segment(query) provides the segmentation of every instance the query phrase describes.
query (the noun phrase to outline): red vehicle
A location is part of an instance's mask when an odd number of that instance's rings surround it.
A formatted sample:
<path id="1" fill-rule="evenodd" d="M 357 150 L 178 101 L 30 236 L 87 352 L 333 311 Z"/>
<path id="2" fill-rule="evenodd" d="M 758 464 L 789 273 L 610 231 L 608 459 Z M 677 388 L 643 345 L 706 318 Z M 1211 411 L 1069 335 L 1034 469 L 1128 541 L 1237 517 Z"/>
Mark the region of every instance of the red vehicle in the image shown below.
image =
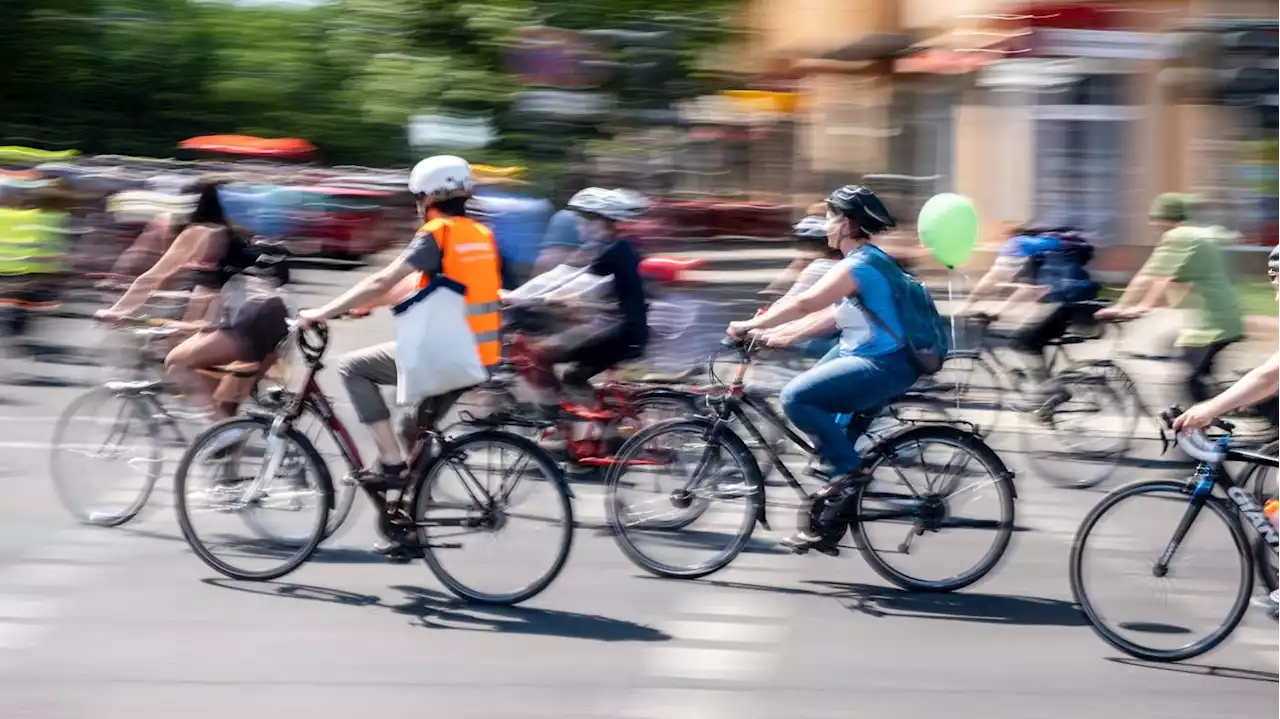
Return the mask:
<path id="1" fill-rule="evenodd" d="M 390 235 L 383 226 L 389 202 L 396 193 L 384 190 L 338 187 L 316 185 L 287 187 L 283 189 L 298 193 L 299 199 L 294 209 L 290 211 L 290 243 L 296 253 L 303 255 L 321 255 L 356 259 L 380 252 L 388 247 Z"/>

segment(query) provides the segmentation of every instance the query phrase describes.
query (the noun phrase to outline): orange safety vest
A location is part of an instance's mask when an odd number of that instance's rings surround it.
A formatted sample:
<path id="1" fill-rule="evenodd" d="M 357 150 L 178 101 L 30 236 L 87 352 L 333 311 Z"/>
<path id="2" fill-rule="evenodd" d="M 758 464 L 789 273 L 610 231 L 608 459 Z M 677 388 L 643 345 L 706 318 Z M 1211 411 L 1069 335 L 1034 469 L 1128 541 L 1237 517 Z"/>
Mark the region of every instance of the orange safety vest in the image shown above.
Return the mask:
<path id="1" fill-rule="evenodd" d="M 501 287 L 500 257 L 491 230 L 470 218 L 433 214 L 420 231 L 431 233 L 442 253 L 442 275 L 465 286 L 465 299 L 468 309 L 468 322 L 475 337 L 481 361 L 488 367 L 499 364 L 501 357 L 499 333 L 501 326 L 499 291 Z M 431 278 L 423 273 L 418 282 L 418 289 L 426 288 Z"/>

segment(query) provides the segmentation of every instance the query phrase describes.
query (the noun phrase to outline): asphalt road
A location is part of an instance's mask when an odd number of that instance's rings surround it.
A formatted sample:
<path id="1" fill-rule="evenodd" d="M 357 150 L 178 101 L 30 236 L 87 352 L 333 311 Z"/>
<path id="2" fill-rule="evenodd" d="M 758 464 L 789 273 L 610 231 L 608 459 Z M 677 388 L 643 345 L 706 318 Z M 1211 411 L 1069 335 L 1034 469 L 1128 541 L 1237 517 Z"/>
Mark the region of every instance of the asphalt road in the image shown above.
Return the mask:
<path id="1" fill-rule="evenodd" d="M 1051 487 L 1031 472 L 1017 435 L 1000 432 L 991 443 L 1019 476 L 1015 539 L 1002 566 L 984 582 L 954 595 L 909 594 L 891 587 L 848 550 L 839 558 L 783 554 L 774 541 L 794 529 L 787 506 L 771 509 L 773 532 L 758 530 L 749 550 L 725 571 L 697 581 L 657 580 L 631 565 L 598 526 L 603 508 L 598 485 L 578 483 L 575 510 L 581 523 L 567 569 L 550 589 L 518 609 L 468 607 L 453 600 L 421 564 L 391 567 L 364 550 L 374 539 L 370 508 L 361 506 L 346 531 L 325 546 L 311 563 L 281 581 L 257 584 L 223 581 L 189 552 L 173 519 L 171 495 L 163 482 L 145 516 L 121 529 L 76 526 L 57 503 L 50 479 L 48 445 L 56 417 L 93 374 L 86 368 L 41 363 L 31 369 L 71 386 L 5 386 L 0 397 L 0 595 L 0 716 L 15 719 L 186 717 L 345 717 L 395 712 L 459 718 L 780 717 L 942 716 L 999 719 L 1106 717 L 1257 717 L 1277 712 L 1277 632 L 1275 623 L 1253 609 L 1226 646 L 1189 664 L 1153 665 L 1129 660 L 1096 637 L 1071 601 L 1066 574 L 1070 541 L 1080 519 L 1108 487 L 1075 492 Z M 1204 580 L 1182 584 L 1165 596 L 1121 593 L 1117 601 L 1144 615 L 1184 600 L 1198 607 L 1217 585 Z M 1112 483 L 1178 472 L 1159 463 L 1157 443 L 1146 438 Z M 90 349 L 98 341 L 86 323 L 63 319 L 43 332 L 50 345 Z M 384 320 L 340 326 L 335 353 L 388 337 Z M 1163 542 L 1177 518 L 1155 510 L 1132 521 L 1130 534 Z M 302 294 L 335 292 L 355 275 L 317 272 Z M 934 543 L 929 558 L 946 563 L 961 547 Z M 329 370 L 321 381 L 336 396 L 342 391 Z M 513 547 L 510 562 L 536 550 L 532 545 Z M 793 497 L 774 487 L 770 497 L 783 505 Z M 1210 572 L 1222 565 L 1211 552 Z"/>

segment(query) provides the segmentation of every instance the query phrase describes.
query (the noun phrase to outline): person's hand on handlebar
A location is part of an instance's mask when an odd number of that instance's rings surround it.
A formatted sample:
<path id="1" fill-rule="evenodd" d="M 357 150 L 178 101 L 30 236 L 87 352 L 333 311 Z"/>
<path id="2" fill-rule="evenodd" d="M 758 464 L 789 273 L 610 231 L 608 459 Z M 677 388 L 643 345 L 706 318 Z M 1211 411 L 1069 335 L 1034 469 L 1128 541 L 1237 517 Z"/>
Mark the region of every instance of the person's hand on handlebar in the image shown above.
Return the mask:
<path id="1" fill-rule="evenodd" d="M 1209 403 L 1205 402 L 1194 405 L 1175 418 L 1172 423 L 1172 429 L 1176 432 L 1181 432 L 1198 430 L 1212 425 L 1218 417 L 1208 406 Z"/>
<path id="2" fill-rule="evenodd" d="M 1107 321 L 1122 322 L 1137 319 L 1149 314 L 1150 310 L 1149 308 L 1137 306 L 1129 307 L 1121 307 L 1113 306 L 1099 310 L 1094 314 L 1094 318 L 1100 321 Z"/>
<path id="3" fill-rule="evenodd" d="M 748 332 L 754 329 L 751 320 L 745 321 L 734 321 L 729 324 L 726 330 L 727 335 L 735 341 L 741 341 L 746 338 Z"/>
<path id="4" fill-rule="evenodd" d="M 299 311 L 297 317 L 298 324 L 301 330 L 311 329 L 317 325 L 324 323 L 327 318 L 324 312 L 318 309 L 306 309 Z"/>
<path id="5" fill-rule="evenodd" d="M 118 325 L 127 316 L 109 309 L 101 309 L 95 311 L 93 317 L 94 321 L 110 325 Z"/>

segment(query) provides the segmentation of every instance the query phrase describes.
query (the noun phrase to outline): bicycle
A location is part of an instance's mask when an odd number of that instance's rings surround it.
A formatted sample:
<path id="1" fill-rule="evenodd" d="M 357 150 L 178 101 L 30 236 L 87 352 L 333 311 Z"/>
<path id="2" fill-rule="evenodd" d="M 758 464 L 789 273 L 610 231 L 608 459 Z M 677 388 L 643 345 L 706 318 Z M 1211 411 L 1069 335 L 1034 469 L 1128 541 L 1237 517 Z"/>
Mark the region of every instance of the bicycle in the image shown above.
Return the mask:
<path id="1" fill-rule="evenodd" d="M 309 334 L 295 325 L 293 331 L 307 367 L 301 389 L 273 410 L 257 410 L 213 425 L 193 441 L 175 475 L 179 525 L 192 550 L 211 568 L 234 579 L 263 581 L 280 578 L 306 563 L 324 539 L 326 526 L 335 503 L 332 476 L 311 441 L 294 428 L 294 422 L 309 407 L 324 418 L 350 470 L 341 481 L 351 486 L 360 485 L 378 510 L 378 528 L 384 538 L 410 551 L 420 552 L 430 570 L 456 596 L 479 603 L 512 605 L 524 601 L 544 590 L 563 569 L 573 540 L 572 492 L 552 457 L 528 439 L 491 428 L 447 438 L 435 424 L 461 392 L 422 401 L 416 412 L 417 426 L 409 461 L 409 485 L 390 501 L 387 489 L 375 485 L 350 435 L 316 382 L 329 337 L 327 326 L 319 323 Z M 510 511 L 509 504 L 528 467 L 537 470 L 555 495 L 549 504 L 563 513 L 563 519 L 532 518 L 559 529 L 558 547 L 546 572 L 527 585 L 505 593 L 487 593 L 466 584 L 442 564 L 438 551 L 462 548 L 455 535 L 435 536 L 436 530 L 458 529 L 494 533 L 522 515 Z M 227 431 L 241 436 L 258 432 L 266 438 L 262 467 L 250 476 L 222 471 L 211 491 L 213 513 L 238 515 L 252 524 L 262 521 L 253 513 L 270 509 L 298 512 L 301 499 L 318 498 L 318 515 L 301 538 L 281 538 L 278 533 L 244 545 L 247 558 L 269 554 L 274 548 L 290 552 L 280 564 L 260 570 L 246 569 L 217 556 L 196 530 L 188 492 L 192 470 L 210 444 Z M 462 463 L 488 446 L 515 452 L 520 461 L 505 469 L 498 489 L 492 490 Z M 464 497 L 444 500 L 438 494 L 445 469 L 457 469 Z M 427 513 L 454 510 L 454 517 L 429 520 Z M 306 484 L 307 469 L 314 482 Z"/>
<path id="2" fill-rule="evenodd" d="M 1109 493 L 1085 516 L 1073 541 L 1069 569 L 1072 593 L 1096 633 L 1108 644 L 1134 657 L 1150 661 L 1167 662 L 1182 661 L 1207 653 L 1227 638 L 1243 618 L 1249 604 L 1254 584 L 1255 552 L 1242 525 L 1247 525 L 1262 541 L 1274 562 L 1280 535 L 1244 487 L 1236 483 L 1223 468 L 1224 461 L 1238 461 L 1257 466 L 1276 467 L 1278 458 L 1232 447 L 1233 423 L 1218 419 L 1213 426 L 1224 433 L 1212 440 L 1202 431 L 1176 434 L 1176 445 L 1199 463 L 1194 475 L 1186 481 L 1146 480 L 1125 485 Z M 1215 570 L 1230 565 L 1239 571 L 1236 596 L 1224 620 L 1206 636 L 1165 648 L 1151 646 L 1122 633 L 1177 636 L 1189 634 L 1187 627 L 1146 621 L 1111 623 L 1099 609 L 1094 593 L 1111 584 L 1094 585 L 1086 581 L 1086 569 L 1091 563 L 1084 558 L 1099 522 L 1128 500 L 1158 493 L 1168 494 L 1170 499 L 1185 506 L 1170 539 L 1141 554 L 1142 568 L 1158 579 L 1170 579 L 1179 575 L 1175 560 L 1188 552 L 1184 542 L 1202 515 L 1219 518 L 1227 531 L 1221 546 L 1208 548 Z M 1205 591 L 1197 586 L 1194 591 L 1177 595 L 1179 599 L 1200 609 Z M 1175 407 L 1161 414 L 1167 428 L 1182 410 Z M 1229 563 L 1227 545 L 1233 545 L 1238 563 Z M 1153 503 L 1152 508 L 1136 516 L 1146 518 L 1154 508 L 1171 506 Z M 1170 445 L 1162 430 L 1165 449 Z M 1151 605 L 1143 604 L 1144 617 Z M 1223 497 L 1215 494 L 1215 488 L 1220 488 Z M 1125 544 L 1132 545 L 1134 540 L 1129 536 Z"/>
<path id="3" fill-rule="evenodd" d="M 683 415 L 697 410 L 696 403 L 677 388 L 687 377 L 678 377 L 662 382 L 652 379 L 639 382 L 620 381 L 618 369 L 608 371 L 594 389 L 594 396 L 590 405 L 564 400 L 558 406 L 556 416 L 549 417 L 527 402 L 522 402 L 514 390 L 517 382 L 536 382 L 539 371 L 524 332 L 545 333 L 559 318 L 559 311 L 545 306 L 524 306 L 509 312 L 506 328 L 514 331 L 506 343 L 505 360 L 492 379 L 480 388 L 492 410 L 484 421 L 487 425 L 531 430 L 532 437 L 548 437 L 557 433 L 565 439 L 565 447 L 557 456 L 571 473 L 582 474 L 611 466 L 622 438 L 629 436 L 644 424 L 643 415 L 650 410 L 673 412 Z M 579 425 L 586 425 L 588 431 L 584 437 L 574 438 Z"/>
<path id="4" fill-rule="evenodd" d="M 1154 414 L 1145 404 L 1131 375 L 1109 357 L 1117 356 L 1116 348 L 1123 338 L 1122 321 L 1109 322 L 1112 349 L 1100 360 L 1075 360 L 1066 348 L 1103 338 L 1071 332 L 1046 343 L 1045 371 L 1054 392 L 1034 408 L 1023 402 L 1005 403 L 1001 397 L 1006 393 L 1026 395 L 1037 391 L 1038 385 L 1024 370 L 1001 360 L 990 340 L 990 327 L 995 318 L 987 315 L 969 317 L 978 327 L 977 349 L 951 351 L 939 375 L 912 389 L 917 393 L 932 394 L 960 406 L 979 404 L 993 417 L 982 434 L 988 436 L 1006 405 L 1030 422 L 1032 431 L 1018 432 L 1019 443 L 1037 474 L 1056 486 L 1079 489 L 1093 487 L 1108 479 L 1131 448 L 1140 417 L 1154 418 Z M 1099 308 L 1105 303 L 1089 302 L 1077 304 Z M 957 380 L 946 381 L 949 370 L 959 375 Z M 982 375 L 975 383 L 974 374 Z"/>
<path id="5" fill-rule="evenodd" d="M 81 523 L 111 527 L 120 526 L 134 519 L 146 505 L 162 472 L 165 445 L 186 447 L 190 440 L 182 425 L 202 418 L 201 414 L 176 407 L 167 400 L 177 396 L 169 383 L 155 371 L 161 361 L 156 352 L 161 342 L 179 332 L 172 321 L 141 317 L 122 319 L 121 325 L 130 328 L 139 345 L 132 358 L 129 378 L 109 380 L 79 396 L 64 409 L 55 426 L 51 446 L 51 473 L 57 495 L 66 509 Z M 116 505 L 123 508 L 105 508 L 96 504 L 96 500 L 84 501 L 84 482 L 96 481 L 100 472 L 66 467 L 69 455 L 86 455 L 96 461 L 121 457 L 121 448 L 130 437 L 141 439 L 146 445 L 126 461 L 131 469 L 142 465 L 143 477 L 139 487 L 115 491 Z M 115 406 L 115 414 L 105 439 L 97 449 L 91 451 L 75 423 L 98 408 Z M 229 365 L 204 370 L 212 374 L 248 378 L 257 376 L 257 367 Z"/>
<path id="6" fill-rule="evenodd" d="M 765 500 L 765 484 L 748 444 L 731 426 L 736 421 L 768 452 L 787 483 L 806 504 L 811 497 L 770 446 L 745 410 L 750 409 L 783 432 L 789 440 L 813 458 L 817 451 L 757 397 L 747 391 L 743 381 L 756 341 L 725 342 L 741 354 L 742 364 L 734 380 L 726 386 L 713 377 L 713 386 L 702 390 L 715 410 L 713 416 L 671 420 L 642 430 L 624 444 L 607 478 L 606 511 L 609 525 L 624 554 L 636 565 L 655 575 L 673 578 L 699 578 L 724 568 L 744 549 L 757 524 L 769 530 Z M 826 502 L 814 502 L 800 519 L 829 528 L 826 553 L 838 554 L 837 542 L 851 529 L 861 556 L 881 577 L 907 590 L 950 592 L 977 582 L 999 563 L 1012 536 L 1016 492 L 1011 471 L 974 433 L 950 425 L 920 424 L 906 427 L 881 438 L 864 455 L 864 466 L 873 471 L 890 467 L 906 485 L 906 493 L 880 490 L 873 480 L 859 483 L 851 492 Z M 916 538 L 948 528 L 995 530 L 995 541 L 971 570 L 937 579 L 917 578 L 887 560 L 867 532 L 871 524 L 905 523 L 907 532 L 892 550 L 906 556 Z M 689 526 L 707 513 L 712 499 L 743 500 L 743 518 L 724 524 L 734 532 L 725 548 L 699 564 L 669 565 L 640 549 L 631 533 L 651 530 L 665 537 Z M 650 441 L 682 434 L 704 446 L 690 476 L 676 490 L 657 494 L 654 511 L 635 513 L 620 498 L 627 470 L 666 466 L 667 451 L 644 451 Z M 999 496 L 1000 517 L 992 522 L 954 516 L 951 499 L 980 485 L 976 481 L 960 487 L 960 473 L 974 459 L 989 474 Z M 951 450 L 951 455 L 941 466 L 947 481 L 930 479 L 927 468 L 922 493 L 904 476 L 900 460 L 919 459 L 928 466 L 929 444 Z M 863 435 L 875 415 L 868 412 L 844 416 L 851 440 Z M 733 466 L 724 468 L 716 459 L 731 458 Z M 695 541 L 712 539 L 700 532 Z M 956 465 L 960 453 L 968 457 Z"/>

